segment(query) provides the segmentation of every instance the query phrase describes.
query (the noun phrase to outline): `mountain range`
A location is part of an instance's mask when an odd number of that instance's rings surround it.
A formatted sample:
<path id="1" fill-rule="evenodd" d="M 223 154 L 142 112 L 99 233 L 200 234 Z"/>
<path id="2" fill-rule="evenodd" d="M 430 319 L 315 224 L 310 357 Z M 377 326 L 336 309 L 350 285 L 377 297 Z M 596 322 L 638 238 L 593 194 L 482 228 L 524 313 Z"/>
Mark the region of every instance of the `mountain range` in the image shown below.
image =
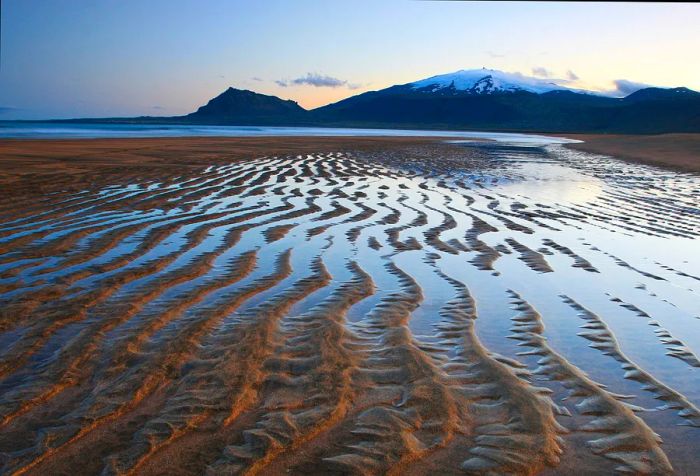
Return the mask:
<path id="1" fill-rule="evenodd" d="M 670 88 L 643 88 L 624 97 L 613 97 L 597 92 L 574 89 L 543 79 L 486 69 L 458 71 L 376 91 L 367 92 L 312 110 L 306 110 L 293 101 L 245 90 L 229 88 L 191 114 L 174 117 L 148 117 L 109 120 L 129 122 L 160 122 L 193 124 L 308 126 L 455 129 L 518 131 L 619 133 L 639 133 L 700 132 L 700 93 L 684 87 Z"/>

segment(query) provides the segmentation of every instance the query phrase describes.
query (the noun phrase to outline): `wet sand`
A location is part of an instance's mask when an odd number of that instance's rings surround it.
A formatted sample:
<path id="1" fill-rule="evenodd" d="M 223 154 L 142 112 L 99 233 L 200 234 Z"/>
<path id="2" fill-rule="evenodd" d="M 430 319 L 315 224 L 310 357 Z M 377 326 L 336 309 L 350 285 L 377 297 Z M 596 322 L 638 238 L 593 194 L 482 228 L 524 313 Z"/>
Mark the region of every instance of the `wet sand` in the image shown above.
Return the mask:
<path id="1" fill-rule="evenodd" d="M 553 143 L 476 142 L 452 144 L 421 138 L 295 138 L 0 141 L 2 198 L 0 202 L 0 473 L 5 474 L 211 474 L 693 474 L 700 445 L 700 359 L 700 178 L 578 151 Z"/>
<path id="2" fill-rule="evenodd" d="M 567 145 L 573 149 L 612 156 L 618 158 L 670 168 L 695 172 L 700 172 L 700 134 L 671 134 L 649 135 L 615 135 L 593 134 L 566 134 L 565 137 L 583 141 L 584 142 Z"/>
<path id="3" fill-rule="evenodd" d="M 68 176 L 75 180 L 101 180 L 106 176 L 125 174 L 159 174 L 240 160 L 280 154 L 322 153 L 339 149 L 358 150 L 368 150 L 397 145 L 411 145 L 433 143 L 441 138 L 398 137 L 259 137 L 184 137 L 176 138 L 21 140 L 10 139 L 0 140 L 0 184 L 30 183 L 34 185 L 51 177 L 62 178 Z M 43 179 L 35 182 L 34 177 Z"/>

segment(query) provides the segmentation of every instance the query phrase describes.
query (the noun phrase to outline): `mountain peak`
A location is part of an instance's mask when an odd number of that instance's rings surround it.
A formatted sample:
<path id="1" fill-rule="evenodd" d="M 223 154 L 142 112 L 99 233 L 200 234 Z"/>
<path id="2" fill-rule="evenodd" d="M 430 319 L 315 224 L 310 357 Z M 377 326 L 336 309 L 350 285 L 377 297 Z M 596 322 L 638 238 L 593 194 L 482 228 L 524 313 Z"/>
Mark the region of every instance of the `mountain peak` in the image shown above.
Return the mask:
<path id="1" fill-rule="evenodd" d="M 567 80 L 560 80 L 527 76 L 521 73 L 512 73 L 486 68 L 477 69 L 461 70 L 450 73 L 438 75 L 427 78 L 401 86 L 420 93 L 435 93 L 441 95 L 485 95 L 524 92 L 540 94 L 563 92 L 569 92 L 596 96 L 619 97 L 615 91 L 596 91 L 573 88 L 563 85 Z M 684 87 L 669 88 L 649 87 L 640 89 L 628 95 L 631 100 L 680 99 L 687 97 L 694 97 L 700 93 Z"/>
<path id="2" fill-rule="evenodd" d="M 443 90 L 450 90 L 475 94 L 487 94 L 517 92 L 527 92 L 540 94 L 552 91 L 580 91 L 560 85 L 545 79 L 526 76 L 520 73 L 510 73 L 491 69 L 483 68 L 481 69 L 461 70 L 454 72 L 431 77 L 408 84 L 414 89 L 429 92 L 435 92 Z"/>
<path id="3" fill-rule="evenodd" d="M 637 91 L 624 98 L 627 102 L 636 101 L 671 100 L 682 100 L 688 98 L 696 98 L 700 97 L 700 93 L 685 87 L 666 88 L 652 87 L 648 87 Z"/>
<path id="4" fill-rule="evenodd" d="M 247 90 L 230 87 L 194 112 L 186 117 L 204 122 L 239 123 L 264 123 L 286 117 L 290 119 L 307 112 L 294 101 L 281 99 L 275 96 L 266 95 Z"/>

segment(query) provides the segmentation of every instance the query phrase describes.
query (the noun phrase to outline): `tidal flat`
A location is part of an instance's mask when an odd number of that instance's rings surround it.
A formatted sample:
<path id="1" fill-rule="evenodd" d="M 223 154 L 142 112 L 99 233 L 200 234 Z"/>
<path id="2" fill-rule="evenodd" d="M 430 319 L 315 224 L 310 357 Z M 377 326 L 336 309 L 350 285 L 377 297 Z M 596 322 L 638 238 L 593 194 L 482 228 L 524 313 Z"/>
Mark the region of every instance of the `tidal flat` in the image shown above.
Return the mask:
<path id="1" fill-rule="evenodd" d="M 0 474 L 415 474 L 697 474 L 700 430 L 700 175 L 635 163 L 567 147 L 564 140 L 515 134 L 496 138 L 341 137 L 186 138 L 5 141 L 0 142 L 0 414 Z"/>

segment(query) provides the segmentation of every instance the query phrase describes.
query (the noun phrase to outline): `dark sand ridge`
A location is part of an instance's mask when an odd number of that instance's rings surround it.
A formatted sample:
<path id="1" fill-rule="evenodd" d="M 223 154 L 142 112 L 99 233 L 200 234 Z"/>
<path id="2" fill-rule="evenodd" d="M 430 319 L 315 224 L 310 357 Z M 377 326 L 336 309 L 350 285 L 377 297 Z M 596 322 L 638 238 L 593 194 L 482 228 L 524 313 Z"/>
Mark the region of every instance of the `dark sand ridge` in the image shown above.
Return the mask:
<path id="1" fill-rule="evenodd" d="M 664 474 L 692 467 L 692 445 L 685 454 L 654 435 L 685 422 L 689 444 L 697 439 L 698 411 L 689 398 L 629 353 L 629 334 L 605 313 L 592 313 L 569 297 L 550 296 L 584 314 L 567 324 L 572 338 L 595 344 L 592 350 L 625 375 L 621 380 L 643 385 L 634 392 L 618 381 L 599 382 L 588 374 L 587 362 L 545 335 L 545 324 L 557 316 L 537 312 L 525 292 L 503 294 L 517 307 L 510 336 L 523 352 L 513 357 L 497 355 L 478 333 L 494 325 L 478 311 L 485 303 L 470 291 L 481 280 L 495 284 L 519 265 L 530 284 L 566 270 L 584 279 L 594 270 L 651 286 L 678 277 L 684 285 L 695 280 L 682 265 L 639 264 L 573 241 L 557 230 L 582 225 L 640 235 L 690 239 L 700 237 L 700 219 L 693 208 L 693 182 L 623 175 L 596 199 L 569 205 L 515 198 L 485 186 L 481 179 L 451 178 L 453 169 L 488 175 L 506 170 L 498 150 L 437 144 L 434 139 L 254 139 L 238 152 L 229 151 L 239 140 L 165 140 L 153 149 L 140 139 L 128 153 L 114 148 L 119 141 L 61 141 L 65 160 L 87 143 L 95 149 L 61 173 L 51 173 L 46 162 L 21 179 L 21 150 L 15 149 L 12 169 L 3 178 L 18 201 L 4 204 L 0 229 L 0 337 L 6 344 L 0 351 L 0 473 L 13 474 L 143 474 L 375 474 L 534 474 L 547 469 L 567 471 L 589 457 L 589 471 Z M 649 299 L 624 295 L 628 311 L 644 309 L 662 324 L 652 327 L 634 315 L 635 328 L 654 337 L 648 352 L 693 371 L 695 365 Z M 397 256 L 421 259 L 450 297 L 430 309 L 431 294 L 420 269 L 394 263 Z M 432 316 L 432 341 L 413 331 L 413 316 L 419 312 Z M 510 147 L 506 153 L 533 160 L 535 153 Z M 128 155 L 133 167 L 113 167 L 120 154 Z M 414 165 L 428 164 L 429 172 L 401 167 L 406 158 Z M 661 401 L 652 418 L 639 406 Z M 38 158 L 49 142 L 32 141 Z M 265 150 L 265 140 L 278 145 L 276 154 Z M 458 272 L 469 267 L 475 280 Z M 658 193 L 645 195 L 650 182 Z"/>
<path id="2" fill-rule="evenodd" d="M 700 172 L 700 134 L 685 134 L 634 135 L 596 134 L 552 134 L 583 141 L 582 143 L 567 144 L 567 147 L 578 150 L 606 155 L 636 162 L 695 172 Z"/>

